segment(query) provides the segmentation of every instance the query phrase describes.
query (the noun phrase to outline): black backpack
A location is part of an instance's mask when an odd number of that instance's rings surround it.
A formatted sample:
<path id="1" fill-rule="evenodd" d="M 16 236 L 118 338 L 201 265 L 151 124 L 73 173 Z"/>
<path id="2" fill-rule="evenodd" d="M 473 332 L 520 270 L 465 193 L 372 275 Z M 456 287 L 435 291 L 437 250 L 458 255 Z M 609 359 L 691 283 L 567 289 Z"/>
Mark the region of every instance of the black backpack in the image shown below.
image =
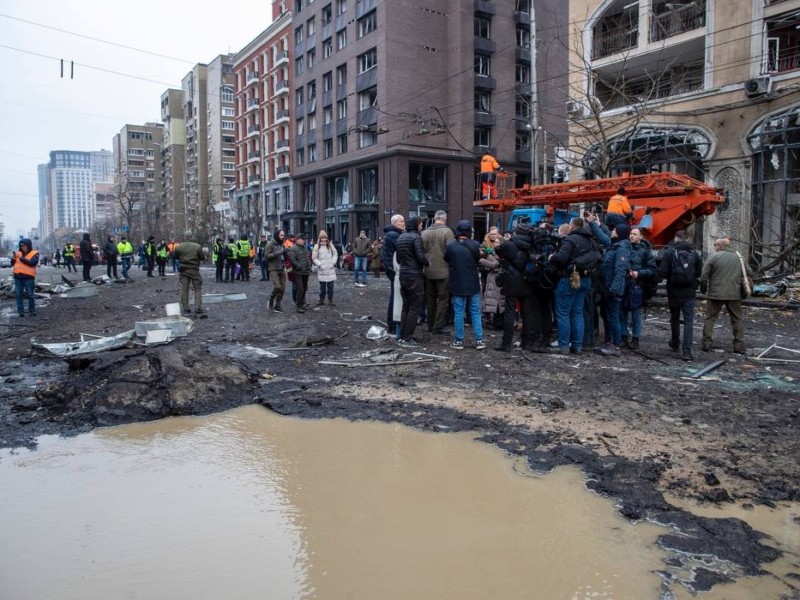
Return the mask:
<path id="1" fill-rule="evenodd" d="M 575 258 L 573 262 L 574 269 L 577 270 L 580 276 L 589 276 L 593 274 L 600 265 L 602 258 L 597 242 L 592 238 L 590 247 L 581 251 Z"/>
<path id="2" fill-rule="evenodd" d="M 672 256 L 669 282 L 678 287 L 687 287 L 695 285 L 696 279 L 695 273 L 698 256 L 694 250 L 690 249 L 675 249 Z"/>

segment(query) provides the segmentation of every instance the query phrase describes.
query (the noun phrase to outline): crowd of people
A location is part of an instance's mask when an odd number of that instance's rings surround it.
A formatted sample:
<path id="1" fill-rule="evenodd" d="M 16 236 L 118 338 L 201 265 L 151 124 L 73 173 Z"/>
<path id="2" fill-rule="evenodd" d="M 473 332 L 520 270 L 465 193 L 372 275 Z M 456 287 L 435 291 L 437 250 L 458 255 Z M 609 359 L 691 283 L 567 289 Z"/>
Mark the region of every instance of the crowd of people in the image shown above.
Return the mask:
<path id="1" fill-rule="evenodd" d="M 492 226 L 481 243 L 473 239 L 472 223 L 464 220 L 449 228 L 446 211 L 437 211 L 428 229 L 421 218 L 393 215 L 382 236 L 371 241 L 364 230 L 343 250 L 323 229 L 314 241 L 301 234 L 289 235 L 281 229 L 252 243 L 247 236 L 216 238 L 210 252 L 217 282 L 250 281 L 250 272 L 257 264 L 263 281 L 272 282 L 268 310 L 281 313 L 287 286 L 290 282 L 292 305 L 300 315 L 309 307 L 307 300 L 310 275 L 315 271 L 319 288 L 317 306 L 335 306 L 335 285 L 340 276 L 343 254 L 353 254 L 353 286 L 368 286 L 368 269 L 378 278 L 383 270 L 390 282 L 386 320 L 388 330 L 402 347 L 418 347 L 417 326 L 425 324 L 430 335 L 452 335 L 452 349 L 465 348 L 465 325 L 469 321 L 476 349 L 485 349 L 483 325 L 503 331 L 495 350 L 509 353 L 516 344 L 527 351 L 581 355 L 588 347 L 605 356 L 619 357 L 623 348 L 638 350 L 645 331 L 644 306 L 661 281 L 666 284 L 671 330 L 669 347 L 688 361 L 693 360 L 693 330 L 698 289 L 706 295 L 707 305 L 701 345 L 702 350 L 712 349 L 714 325 L 723 307 L 728 311 L 733 329 L 733 352 L 746 353 L 742 315 L 742 287 L 749 280 L 745 262 L 726 236 L 714 241 L 715 251 L 704 264 L 685 229 L 678 231 L 658 264 L 642 229 L 629 225 L 630 209 L 622 188 L 609 204 L 615 208 L 603 221 L 590 211 L 555 229 L 551 223 L 518 222 L 513 231 L 504 234 Z M 102 250 L 108 277 L 127 279 L 135 256 L 147 276 L 166 275 L 168 262 L 181 279 L 181 309 L 186 313 L 202 313 L 200 266 L 207 260 L 206 251 L 197 243 L 147 239 L 135 250 L 129 239 L 108 236 Z M 12 260 L 19 316 L 24 316 L 23 296 L 29 296 L 29 314 L 35 315 L 34 295 L 28 292 L 41 258 L 28 239 L 21 240 Z M 76 271 L 76 256 L 82 265 L 84 280 L 90 281 L 92 265 L 97 262 L 97 249 L 86 232 L 77 249 L 70 242 L 54 254 L 54 265 Z M 189 287 L 195 291 L 195 309 L 189 308 Z"/>

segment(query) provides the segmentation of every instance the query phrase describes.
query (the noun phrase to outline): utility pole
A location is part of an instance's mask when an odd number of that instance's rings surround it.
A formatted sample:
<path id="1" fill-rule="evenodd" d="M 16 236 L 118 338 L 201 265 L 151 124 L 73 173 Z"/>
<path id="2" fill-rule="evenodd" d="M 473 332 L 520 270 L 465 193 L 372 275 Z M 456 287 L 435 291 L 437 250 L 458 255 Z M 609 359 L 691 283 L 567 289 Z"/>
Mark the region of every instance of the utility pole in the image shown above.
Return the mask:
<path id="1" fill-rule="evenodd" d="M 530 72 L 531 82 L 530 118 L 531 134 L 531 185 L 538 185 L 538 172 L 539 168 L 538 153 L 539 123 L 538 112 L 537 57 L 537 38 L 534 1 L 530 1 L 531 33 L 530 43 L 531 47 L 531 68 Z"/>

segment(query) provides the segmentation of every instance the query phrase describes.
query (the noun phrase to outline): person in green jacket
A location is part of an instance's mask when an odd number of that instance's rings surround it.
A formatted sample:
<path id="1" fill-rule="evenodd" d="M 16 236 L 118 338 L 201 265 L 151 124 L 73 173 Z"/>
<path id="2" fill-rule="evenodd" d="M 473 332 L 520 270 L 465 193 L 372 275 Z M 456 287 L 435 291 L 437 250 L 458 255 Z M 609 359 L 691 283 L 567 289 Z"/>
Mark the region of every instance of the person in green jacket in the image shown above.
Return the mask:
<path id="1" fill-rule="evenodd" d="M 238 248 L 234 237 L 230 236 L 227 243 L 228 252 L 225 258 L 225 273 L 224 282 L 233 282 L 236 274 L 236 268 L 238 260 Z"/>
<path id="2" fill-rule="evenodd" d="M 707 296 L 706 313 L 703 329 L 701 350 L 712 351 L 714 326 L 723 306 L 729 314 L 733 331 L 733 353 L 746 354 L 741 291 L 745 269 L 742 257 L 730 247 L 731 241 L 729 237 L 721 237 L 714 242 L 715 251 L 704 265 L 700 280 L 700 291 Z"/>
<path id="3" fill-rule="evenodd" d="M 167 272 L 165 272 L 169 250 L 166 241 L 162 238 L 160 242 L 156 248 L 156 261 L 158 269 L 158 276 L 165 276 Z"/>

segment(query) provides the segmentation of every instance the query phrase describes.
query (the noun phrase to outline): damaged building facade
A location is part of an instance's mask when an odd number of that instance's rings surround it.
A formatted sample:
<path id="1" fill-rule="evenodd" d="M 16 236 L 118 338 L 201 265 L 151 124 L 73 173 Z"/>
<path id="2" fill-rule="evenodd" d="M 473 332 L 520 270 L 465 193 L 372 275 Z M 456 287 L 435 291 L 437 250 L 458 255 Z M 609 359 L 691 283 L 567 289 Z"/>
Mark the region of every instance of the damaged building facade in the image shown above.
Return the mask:
<path id="1" fill-rule="evenodd" d="M 800 176 L 797 152 L 800 142 L 800 0 L 756 0 L 732 3 L 709 0 L 662 2 L 618 0 L 570 0 L 570 36 L 571 59 L 567 111 L 570 122 L 570 179 L 575 179 L 669 171 L 688 175 L 724 189 L 727 200 L 695 235 L 707 248 L 713 235 L 729 235 L 759 268 L 796 267 L 798 252 L 787 251 L 798 238 L 797 221 L 800 210 Z"/>

